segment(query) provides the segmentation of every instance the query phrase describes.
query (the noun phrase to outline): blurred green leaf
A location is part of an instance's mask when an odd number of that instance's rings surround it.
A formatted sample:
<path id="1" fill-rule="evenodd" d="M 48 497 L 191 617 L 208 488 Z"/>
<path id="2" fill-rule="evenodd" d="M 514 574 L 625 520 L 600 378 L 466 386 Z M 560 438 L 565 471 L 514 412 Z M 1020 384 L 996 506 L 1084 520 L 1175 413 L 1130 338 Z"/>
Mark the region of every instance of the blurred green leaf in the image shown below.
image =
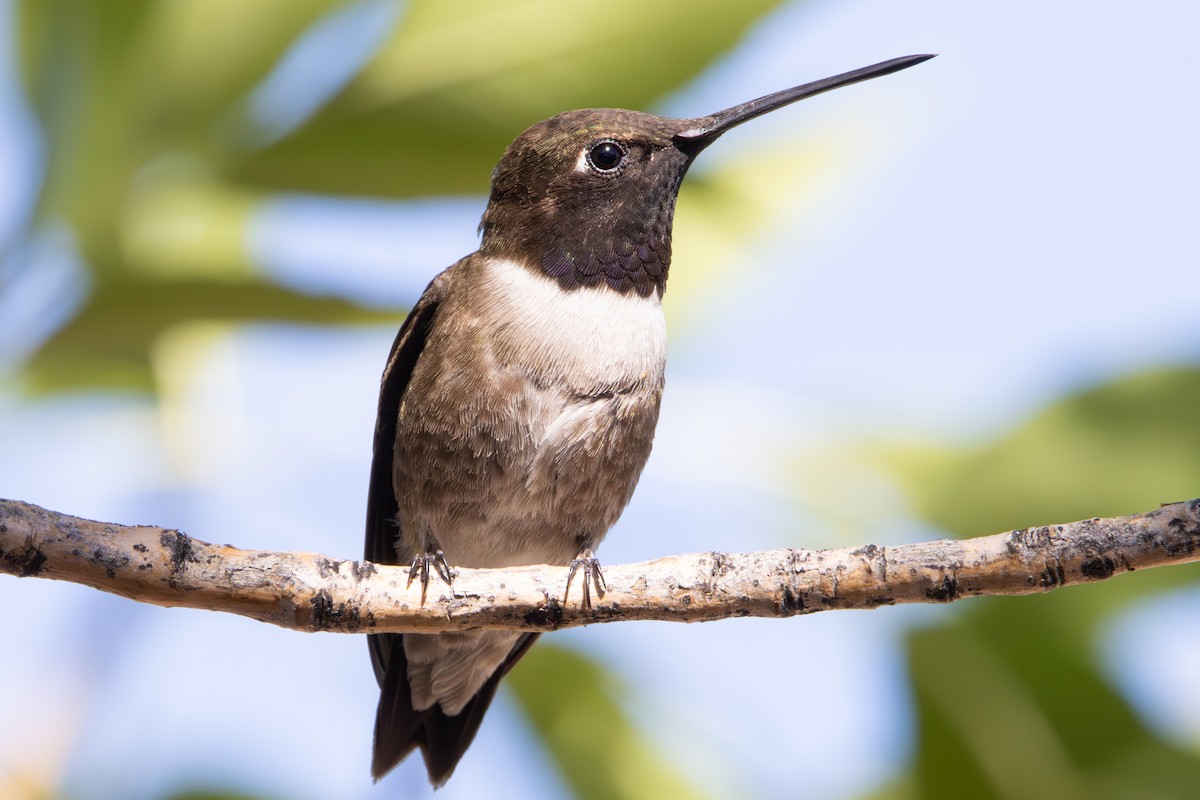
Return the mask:
<path id="1" fill-rule="evenodd" d="M 620 798 L 699 798 L 705 795 L 669 764 L 642 736 L 616 699 L 627 694 L 601 665 L 576 652 L 544 642 L 532 649 L 505 680 L 569 785 L 578 798 L 601 800 Z"/>
<path id="2" fill-rule="evenodd" d="M 268 800 L 269 796 L 252 794 L 235 790 L 199 789 L 184 789 L 165 796 L 162 800 Z"/>
<path id="3" fill-rule="evenodd" d="M 267 76 L 303 33 L 330 12 L 351 4 L 345 0 L 176 0 L 159 4 L 145 36 L 141 56 L 141 81 L 138 93 L 146 109 L 146 121 L 155 127 L 156 133 L 203 149 L 218 148 L 224 143 L 223 125 L 233 124 L 248 94 Z"/>
<path id="4" fill-rule="evenodd" d="M 343 0 L 257 0 L 252 4 L 228 0 L 114 0 L 100 4 L 84 0 L 25 0 L 18 6 L 21 56 L 26 89 L 48 142 L 48 171 L 42 205 L 43 214 L 66 216 L 85 239 L 92 228 L 104 228 L 134 174 L 152 158 L 180 148 L 207 153 L 222 139 L 222 127 L 249 90 L 267 75 L 299 34 L 329 9 L 345 4 Z"/>
<path id="5" fill-rule="evenodd" d="M 912 634 L 908 650 L 919 732 L 916 749 L 914 796 L 926 798 L 1056 798 L 1195 798 L 1200 754 L 1181 750 L 1153 735 L 1097 670 L 1092 648 L 1077 615 L 1081 597 L 1104 591 L 1108 586 L 1087 586 L 1037 598 L 994 599 L 973 604 L 969 613 L 948 623 Z"/>
<path id="6" fill-rule="evenodd" d="M 28 95 L 39 117 L 48 147 L 47 169 L 35 224 L 64 219 L 82 258 L 94 275 L 94 291 L 77 317 L 46 343 L 29 364 L 26 385 L 36 390 L 60 390 L 99 386 L 128 389 L 153 389 L 149 354 L 156 336 L 169 326 L 195 318 L 329 322 L 377 320 L 383 316 L 343 301 L 309 297 L 250 278 L 255 271 L 245 248 L 244 226 L 258 199 L 233 187 L 216 187 L 207 179 L 206 152 L 216 147 L 225 118 L 313 20 L 338 3 L 331 0 L 274 0 L 247 4 L 225 0 L 123 0 L 101 4 L 77 0 L 27 0 L 18 6 L 22 65 Z M 169 285 L 163 279 L 182 274 L 187 279 Z"/>
<path id="7" fill-rule="evenodd" d="M 467 0 L 414 0 L 394 35 L 377 56 L 332 102 L 291 135 L 260 151 L 246 150 L 223 166 L 227 177 L 272 189 L 397 197 L 486 192 L 492 167 L 517 133 L 541 119 L 571 108 L 611 106 L 644 109 L 694 76 L 720 54 L 730 49 L 777 0 L 665 2 L 613 0 L 600 7 L 580 0 L 528 0 L 488 6 Z"/>
<path id="8" fill-rule="evenodd" d="M 139 160 L 140 139 L 130 135 L 136 107 L 137 54 L 140 35 L 155 4 L 152 0 L 118 0 L 102 4 L 76 0 L 26 0 L 18 6 L 21 56 L 27 93 L 40 122 L 47 146 L 47 171 L 40 197 L 39 217 L 56 216 L 68 218 L 81 239 L 91 227 L 100 226 L 119 201 L 122 187 Z"/>

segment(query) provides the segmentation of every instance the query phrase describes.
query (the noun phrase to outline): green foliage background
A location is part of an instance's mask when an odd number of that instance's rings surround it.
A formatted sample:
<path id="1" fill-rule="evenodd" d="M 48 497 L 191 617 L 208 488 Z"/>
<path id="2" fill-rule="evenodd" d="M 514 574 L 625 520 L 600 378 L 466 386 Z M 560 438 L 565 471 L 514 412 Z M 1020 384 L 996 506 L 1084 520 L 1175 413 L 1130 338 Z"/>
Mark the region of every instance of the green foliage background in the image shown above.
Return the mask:
<path id="1" fill-rule="evenodd" d="M 908 666 L 918 721 L 912 772 L 883 797 L 1078 798 L 1193 797 L 1200 770 L 1200 751 L 1164 741 L 1144 725 L 1102 672 L 1097 637 L 1123 610 L 1165 591 L 1196 585 L 1200 572 L 1194 565 L 1122 575 L 1110 582 L 1024 598 L 990 598 L 965 605 L 946 623 L 913 632 L 908 642 Z M 1128 512 L 1149 496 L 1167 502 L 1194 497 L 1200 482 L 1200 371 L 1179 369 L 1139 375 L 1077 394 L 1050 406 L 1004 437 L 971 450 L 934 452 L 890 452 L 885 458 L 907 489 L 919 515 L 946 530 L 970 534 Z"/>
<path id="2" fill-rule="evenodd" d="M 705 0 L 654 3 L 612 0 L 577 24 L 594 7 L 534 0 L 486 6 L 466 0 L 413 1 L 381 47 L 325 105 L 278 137 L 257 127 L 246 99 L 309 27 L 349 4 L 335 0 L 25 0 L 18 5 L 22 77 L 45 140 L 47 170 L 25 236 L 59 222 L 68 226 L 90 274 L 90 287 L 78 312 L 34 351 L 16 375 L 29 392 L 157 391 L 154 348 L 171 329 L 196 321 L 238 323 L 273 320 L 313 325 L 347 325 L 399 319 L 404 309 L 380 311 L 340 298 L 302 293 L 272 281 L 246 247 L 249 216 L 279 193 L 303 192 L 385 198 L 485 192 L 491 167 L 513 134 L 531 121 L 584 104 L 648 109 L 731 49 L 775 2 Z M 908 637 L 907 665 L 916 717 L 910 765 L 877 798 L 1194 797 L 1200 792 L 1200 755 L 1149 730 L 1098 666 L 1096 638 L 1116 613 L 1159 593 L 1198 582 L 1197 569 L 1178 567 L 1042 597 L 969 602 Z M 1200 494 L 1200 371 L 1180 369 L 1137 375 L 1063 399 L 996 440 L 954 449 L 871 442 L 857 453 L 898 482 L 919 518 L 962 536 L 1135 510 Z M 544 641 L 513 673 L 508 683 L 567 786 L 580 797 L 700 797 L 710 794 L 657 752 L 629 714 L 627 692 L 603 666 L 578 653 Z M 735 167 L 688 189 L 695 228 L 721 227 L 736 239 L 764 222 L 737 197 Z M 660 35 L 683 15 L 688 19 L 688 36 Z"/>

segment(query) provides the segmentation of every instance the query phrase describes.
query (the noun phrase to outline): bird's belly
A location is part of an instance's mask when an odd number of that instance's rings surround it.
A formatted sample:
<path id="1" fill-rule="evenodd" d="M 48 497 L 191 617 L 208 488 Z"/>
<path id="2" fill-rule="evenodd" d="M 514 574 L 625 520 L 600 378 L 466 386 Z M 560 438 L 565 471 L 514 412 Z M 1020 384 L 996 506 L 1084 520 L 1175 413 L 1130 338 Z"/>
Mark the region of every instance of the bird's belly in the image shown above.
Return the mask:
<path id="1" fill-rule="evenodd" d="M 434 459 L 427 447 L 417 452 L 398 451 L 398 463 L 422 464 L 422 472 L 402 479 L 400 514 L 402 548 L 412 554 L 429 548 L 431 540 L 442 549 L 450 563 L 462 566 L 494 567 L 543 563 L 563 564 L 599 542 L 627 504 L 649 453 L 658 412 L 659 386 L 649 387 L 619 395 L 562 399 L 555 390 L 530 388 L 520 404 L 523 412 L 496 419 L 494 425 L 476 424 L 471 435 L 453 443 L 443 441 Z"/>

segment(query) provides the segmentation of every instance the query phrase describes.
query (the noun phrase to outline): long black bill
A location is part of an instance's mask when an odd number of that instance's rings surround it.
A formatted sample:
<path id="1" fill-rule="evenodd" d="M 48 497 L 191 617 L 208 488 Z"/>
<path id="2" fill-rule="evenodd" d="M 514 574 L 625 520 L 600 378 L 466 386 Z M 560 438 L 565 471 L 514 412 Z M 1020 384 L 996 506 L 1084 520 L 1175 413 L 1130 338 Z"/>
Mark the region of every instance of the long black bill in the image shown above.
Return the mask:
<path id="1" fill-rule="evenodd" d="M 730 129 L 747 121 L 794 102 L 845 86 L 900 71 L 933 58 L 932 53 L 901 57 L 781 91 L 735 106 L 706 117 L 692 120 L 697 125 L 674 135 L 674 140 L 682 149 L 697 152 Z"/>

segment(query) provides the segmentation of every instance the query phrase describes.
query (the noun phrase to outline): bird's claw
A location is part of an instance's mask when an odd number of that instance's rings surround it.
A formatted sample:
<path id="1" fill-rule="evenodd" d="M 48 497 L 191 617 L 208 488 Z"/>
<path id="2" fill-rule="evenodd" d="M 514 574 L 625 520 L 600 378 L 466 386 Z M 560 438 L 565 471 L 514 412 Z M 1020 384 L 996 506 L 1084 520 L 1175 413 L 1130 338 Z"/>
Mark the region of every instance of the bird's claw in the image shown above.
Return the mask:
<path id="1" fill-rule="evenodd" d="M 577 572 L 583 570 L 582 597 L 582 608 L 589 611 L 592 607 L 591 600 L 591 587 L 594 586 L 598 597 L 603 598 L 608 588 L 599 561 L 588 550 L 572 561 L 569 568 L 563 602 L 566 603 L 569 596 L 571 584 Z"/>
<path id="2" fill-rule="evenodd" d="M 425 603 L 431 571 L 435 572 L 450 588 L 453 595 L 453 573 L 441 550 L 432 553 L 427 552 L 416 555 L 411 564 L 406 588 L 410 586 L 415 579 L 419 579 L 421 587 L 421 604 Z"/>

